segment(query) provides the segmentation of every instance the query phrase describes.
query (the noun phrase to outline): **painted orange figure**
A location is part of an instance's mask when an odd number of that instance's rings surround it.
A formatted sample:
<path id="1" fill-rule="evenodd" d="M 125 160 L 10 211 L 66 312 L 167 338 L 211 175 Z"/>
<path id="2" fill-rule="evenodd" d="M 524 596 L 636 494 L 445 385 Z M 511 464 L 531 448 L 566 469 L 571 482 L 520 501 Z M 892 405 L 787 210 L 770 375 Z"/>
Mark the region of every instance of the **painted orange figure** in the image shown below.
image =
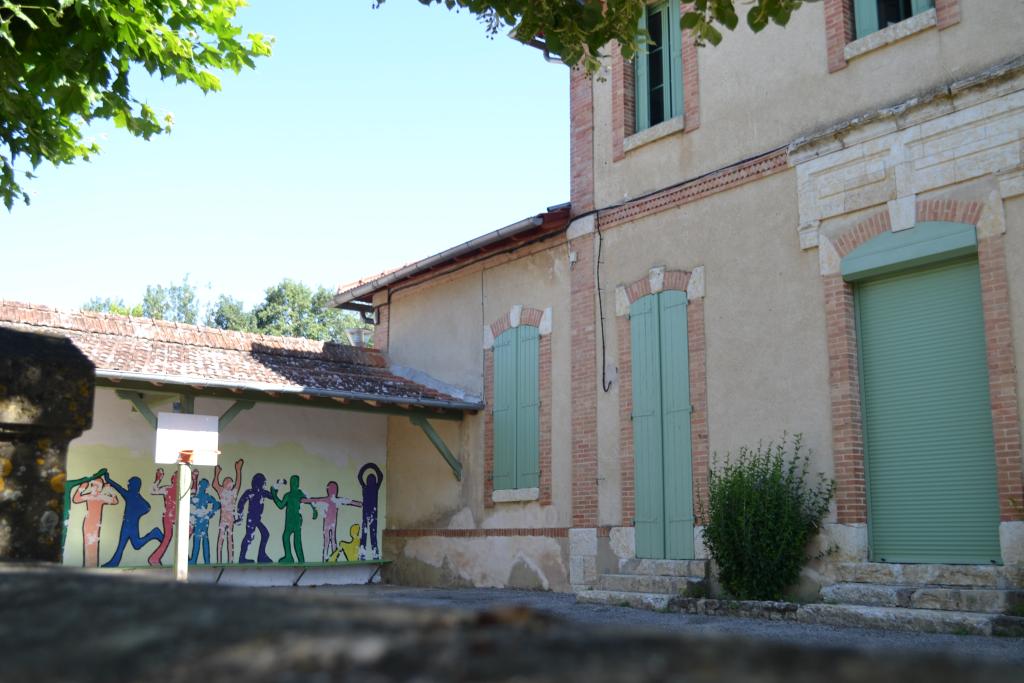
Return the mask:
<path id="1" fill-rule="evenodd" d="M 156 472 L 155 480 L 149 494 L 163 497 L 164 507 L 162 518 L 163 535 L 160 544 L 147 560 L 151 566 L 159 566 L 166 551 L 170 544 L 174 530 L 178 497 L 177 490 L 177 472 L 172 475 L 169 484 L 163 484 L 164 470 L 160 467 Z"/>
<path id="2" fill-rule="evenodd" d="M 98 567 L 99 547 L 103 509 L 106 505 L 118 505 L 120 500 L 114 490 L 101 479 L 95 479 L 82 484 L 76 489 L 72 499 L 75 504 L 86 504 L 86 512 L 82 526 L 83 548 L 83 567 Z"/>
<path id="3" fill-rule="evenodd" d="M 235 463 L 235 478 L 226 477 L 221 481 L 222 469 L 219 465 L 215 466 L 214 477 L 212 481 L 212 486 L 218 496 L 221 505 L 216 546 L 216 563 L 234 562 L 234 526 L 238 520 L 235 505 L 242 475 L 243 459 L 237 459 Z M 222 547 L 225 551 L 222 557 Z"/>

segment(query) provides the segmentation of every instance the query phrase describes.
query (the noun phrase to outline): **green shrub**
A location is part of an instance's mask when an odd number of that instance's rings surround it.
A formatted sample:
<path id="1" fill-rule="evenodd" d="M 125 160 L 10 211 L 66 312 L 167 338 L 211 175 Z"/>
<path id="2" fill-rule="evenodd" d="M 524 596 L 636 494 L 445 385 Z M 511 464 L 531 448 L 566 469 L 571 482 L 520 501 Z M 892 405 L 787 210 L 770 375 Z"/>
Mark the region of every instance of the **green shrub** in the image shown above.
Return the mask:
<path id="1" fill-rule="evenodd" d="M 727 458 L 722 467 L 713 466 L 709 474 L 708 501 L 699 501 L 704 525 L 703 536 L 710 555 L 718 565 L 720 582 L 727 592 L 737 599 L 780 600 L 785 589 L 797 582 L 802 566 L 809 560 L 806 550 L 809 541 L 820 527 L 834 493 L 834 482 L 819 474 L 813 485 L 808 483 L 810 451 L 802 455 L 802 434 L 796 434 L 790 445 L 785 434 L 779 443 L 759 444 L 756 449 L 741 448 L 736 459 Z"/>

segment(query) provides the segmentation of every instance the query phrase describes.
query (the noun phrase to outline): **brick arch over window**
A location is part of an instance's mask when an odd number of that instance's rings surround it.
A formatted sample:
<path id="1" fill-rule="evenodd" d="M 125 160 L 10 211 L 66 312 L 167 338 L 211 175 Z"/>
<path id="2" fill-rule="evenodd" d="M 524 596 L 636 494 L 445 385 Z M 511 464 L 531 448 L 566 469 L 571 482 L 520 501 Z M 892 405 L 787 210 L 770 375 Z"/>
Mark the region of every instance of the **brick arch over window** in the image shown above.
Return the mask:
<path id="1" fill-rule="evenodd" d="M 982 301 L 1000 510 L 1002 522 L 1024 519 L 1024 513 L 1012 503 L 1024 499 L 1024 490 L 1018 398 L 1004 242 L 1003 234 L 985 235 L 978 233 L 978 257 L 982 291 Z M 859 375 L 853 286 L 835 272 L 823 275 L 830 375 L 830 391 L 838 523 L 844 524 L 867 523 L 867 512 L 861 394 Z M 978 226 L 986 207 L 982 202 L 932 199 L 917 201 L 916 222 L 946 221 Z M 888 211 L 881 211 L 830 240 L 839 259 L 870 239 L 891 229 Z"/>
<path id="2" fill-rule="evenodd" d="M 696 524 L 702 524 L 697 508 L 697 501 L 706 499 L 709 458 L 709 444 L 707 414 L 706 359 L 704 320 L 704 271 L 702 266 L 691 271 L 652 269 L 647 276 L 627 285 L 618 287 L 616 305 L 618 345 L 618 364 L 620 423 L 619 440 L 622 517 L 623 526 L 631 526 L 635 515 L 635 470 L 633 432 L 631 417 L 633 409 L 632 386 L 632 332 L 628 314 L 630 305 L 637 300 L 652 293 L 669 290 L 687 292 L 687 325 L 690 398 L 693 409 L 691 416 L 691 462 Z"/>
<path id="3" fill-rule="evenodd" d="M 492 408 L 494 401 L 494 340 L 507 330 L 522 325 L 537 327 L 539 336 L 538 353 L 538 385 L 540 402 L 538 446 L 539 482 L 539 504 L 551 505 L 551 439 L 552 383 L 551 308 L 544 310 L 517 305 L 484 328 L 484 386 L 486 407 L 485 411 L 484 480 L 485 507 L 491 507 L 495 504 L 493 499 L 494 449 L 494 422 Z"/>

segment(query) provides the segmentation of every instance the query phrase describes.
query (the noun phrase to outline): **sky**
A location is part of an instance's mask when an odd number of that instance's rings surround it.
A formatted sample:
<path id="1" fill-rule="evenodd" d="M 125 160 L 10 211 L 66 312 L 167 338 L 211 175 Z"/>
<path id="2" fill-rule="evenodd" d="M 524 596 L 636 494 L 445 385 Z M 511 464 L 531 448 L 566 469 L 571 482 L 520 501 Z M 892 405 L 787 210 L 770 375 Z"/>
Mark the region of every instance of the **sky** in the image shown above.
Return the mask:
<path id="1" fill-rule="evenodd" d="M 546 62 L 540 52 L 500 35 L 491 40 L 475 17 L 410 0 L 388 0 L 376 10 L 372 0 L 252 0 L 239 16 L 245 31 L 274 35 L 274 56 L 257 61 L 257 70 L 223 76 L 223 91 L 205 96 L 195 88 L 159 82 L 143 72 L 132 83 L 137 95 L 160 113 L 174 114 L 174 131 L 146 142 L 105 124 L 89 130 L 104 150 L 91 161 L 57 168 L 40 167 L 37 180 L 28 181 L 33 203 L 0 211 L 0 298 L 75 309 L 95 296 L 140 302 L 146 286 L 189 280 L 207 304 L 223 293 L 252 305 L 262 300 L 265 289 L 287 277 L 314 286 L 334 287 L 424 257 L 568 201 L 568 68 Z"/>

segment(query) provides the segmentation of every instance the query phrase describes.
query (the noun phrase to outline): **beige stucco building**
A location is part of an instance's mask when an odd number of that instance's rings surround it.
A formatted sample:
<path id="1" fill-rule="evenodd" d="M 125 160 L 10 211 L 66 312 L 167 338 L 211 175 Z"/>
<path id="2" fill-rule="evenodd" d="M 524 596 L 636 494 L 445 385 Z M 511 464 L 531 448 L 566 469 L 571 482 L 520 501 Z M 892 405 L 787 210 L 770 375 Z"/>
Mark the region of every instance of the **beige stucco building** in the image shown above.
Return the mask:
<path id="1" fill-rule="evenodd" d="M 399 270 L 340 288 L 334 305 L 361 310 L 377 322 L 376 344 L 398 365 L 416 367 L 483 400 L 486 410 L 439 430 L 464 467 L 461 482 L 454 479 L 405 420 L 388 418 L 389 521 L 384 543 L 394 581 L 575 590 L 586 599 L 638 591 L 624 576 L 695 577 L 707 571 L 697 508 L 712 458 L 785 433 L 802 433 L 816 469 L 837 482 L 836 499 L 818 544 L 832 553 L 810 564 L 796 594 L 845 601 L 864 585 L 883 588 L 1000 590 L 1024 585 L 1024 541 L 1019 392 L 1024 357 L 1024 20 L 1022 0 L 942 0 L 908 3 L 827 0 L 801 7 L 787 27 L 729 33 L 718 47 L 696 47 L 687 33 L 674 30 L 675 7 L 652 2 L 644 20 L 665 35 L 639 63 L 625 63 L 612 45 L 598 75 L 571 71 L 572 202 Z M 878 598 L 880 607 L 928 606 L 913 599 Z M 652 580 L 647 587 L 676 589 L 679 582 Z"/>

